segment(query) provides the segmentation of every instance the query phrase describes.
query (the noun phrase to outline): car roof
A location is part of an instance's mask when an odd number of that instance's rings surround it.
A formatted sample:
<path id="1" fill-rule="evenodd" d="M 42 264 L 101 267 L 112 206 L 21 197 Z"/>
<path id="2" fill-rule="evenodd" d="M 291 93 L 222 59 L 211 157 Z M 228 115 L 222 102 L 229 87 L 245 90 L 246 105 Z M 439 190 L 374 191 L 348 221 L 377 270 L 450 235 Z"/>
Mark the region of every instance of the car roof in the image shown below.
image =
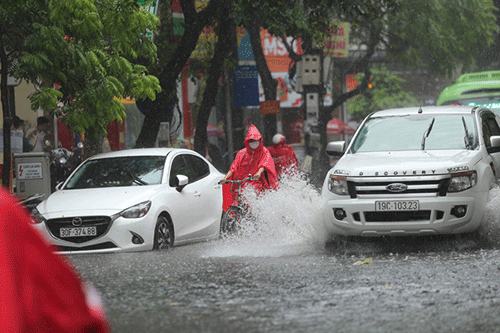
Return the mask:
<path id="1" fill-rule="evenodd" d="M 181 152 L 197 154 L 193 150 L 181 148 L 135 148 L 133 149 L 128 149 L 103 153 L 98 154 L 91 157 L 88 159 L 94 159 L 111 158 L 133 156 L 165 156 L 172 152 Z"/>
<path id="2" fill-rule="evenodd" d="M 397 108 L 385 110 L 378 111 L 373 113 L 371 116 L 372 117 L 401 116 L 406 115 L 431 114 L 470 114 L 474 113 L 477 107 L 469 106 L 427 106 L 423 107 L 415 107 Z"/>

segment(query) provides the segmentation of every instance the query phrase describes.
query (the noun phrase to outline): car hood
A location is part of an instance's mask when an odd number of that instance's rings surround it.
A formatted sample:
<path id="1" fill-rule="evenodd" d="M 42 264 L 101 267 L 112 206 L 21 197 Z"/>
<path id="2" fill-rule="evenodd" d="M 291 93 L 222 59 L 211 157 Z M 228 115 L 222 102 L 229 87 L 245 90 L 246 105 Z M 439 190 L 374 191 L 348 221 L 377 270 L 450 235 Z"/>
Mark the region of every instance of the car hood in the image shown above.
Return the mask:
<path id="1" fill-rule="evenodd" d="M 115 187 L 92 189 L 75 189 L 67 190 L 65 189 L 57 191 L 52 194 L 44 201 L 37 206 L 38 211 L 48 219 L 79 215 L 112 215 L 132 206 L 139 203 L 149 200 L 158 190 L 159 185 L 153 185 L 151 186 Z"/>
<path id="2" fill-rule="evenodd" d="M 480 151 L 461 150 L 447 151 L 419 151 L 377 152 L 348 154 L 344 155 L 330 171 L 330 174 L 336 174 L 350 176 L 391 176 L 422 175 L 443 174 L 473 169 L 474 165 L 483 158 Z"/>

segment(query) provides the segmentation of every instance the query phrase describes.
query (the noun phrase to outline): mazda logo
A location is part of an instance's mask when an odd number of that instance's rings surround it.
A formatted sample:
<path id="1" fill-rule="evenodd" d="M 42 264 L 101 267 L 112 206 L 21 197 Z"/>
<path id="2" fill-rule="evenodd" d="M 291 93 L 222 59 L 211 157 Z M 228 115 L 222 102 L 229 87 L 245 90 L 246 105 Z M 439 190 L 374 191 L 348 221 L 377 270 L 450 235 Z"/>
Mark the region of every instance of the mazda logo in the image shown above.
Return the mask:
<path id="1" fill-rule="evenodd" d="M 81 226 L 83 222 L 81 218 L 77 217 L 78 218 L 73 218 L 72 222 L 71 222 L 73 226 L 77 227 Z"/>
<path id="2" fill-rule="evenodd" d="M 386 189 L 391 192 L 402 192 L 407 190 L 407 185 L 402 183 L 394 183 L 387 185 Z"/>

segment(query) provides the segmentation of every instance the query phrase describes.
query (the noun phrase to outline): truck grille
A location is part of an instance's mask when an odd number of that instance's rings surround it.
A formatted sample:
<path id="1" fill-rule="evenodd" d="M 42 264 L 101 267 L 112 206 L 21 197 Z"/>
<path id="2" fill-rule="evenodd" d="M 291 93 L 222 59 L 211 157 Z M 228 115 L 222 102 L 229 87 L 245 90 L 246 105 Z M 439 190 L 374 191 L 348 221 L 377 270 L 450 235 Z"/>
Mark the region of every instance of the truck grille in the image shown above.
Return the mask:
<path id="1" fill-rule="evenodd" d="M 108 216 L 89 216 L 85 217 L 67 217 L 63 218 L 51 219 L 46 222 L 49 229 L 53 236 L 59 239 L 75 243 L 82 243 L 99 237 L 105 234 L 109 228 L 111 223 L 111 218 Z M 60 228 L 76 228 L 71 222 L 76 218 L 81 218 L 82 222 L 80 227 L 87 227 L 96 226 L 96 235 L 94 236 L 67 237 L 61 238 L 60 235 Z"/>
<path id="2" fill-rule="evenodd" d="M 348 183 L 349 193 L 352 198 L 382 198 L 427 197 L 446 196 L 448 186 L 450 179 L 449 175 L 434 175 L 432 176 L 417 176 L 413 177 L 409 176 L 401 177 L 348 177 Z M 398 192 L 388 191 L 388 186 L 392 184 L 404 184 L 406 189 Z"/>

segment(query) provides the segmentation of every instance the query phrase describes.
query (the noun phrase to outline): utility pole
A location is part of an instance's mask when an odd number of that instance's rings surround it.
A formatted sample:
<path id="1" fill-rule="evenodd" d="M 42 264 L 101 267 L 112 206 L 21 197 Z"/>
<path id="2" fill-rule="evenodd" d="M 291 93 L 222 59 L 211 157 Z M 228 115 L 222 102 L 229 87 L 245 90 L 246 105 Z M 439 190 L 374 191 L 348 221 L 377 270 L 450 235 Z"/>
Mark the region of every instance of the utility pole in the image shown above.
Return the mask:
<path id="1" fill-rule="evenodd" d="M 309 173 L 313 170 L 313 163 L 319 160 L 320 149 L 321 145 L 320 140 L 320 132 L 319 123 L 320 113 L 323 103 L 323 94 L 324 90 L 322 68 L 323 61 L 322 50 L 313 50 L 309 53 L 303 55 L 298 67 L 301 80 L 300 84 L 303 91 L 304 101 L 304 115 L 303 130 L 305 138 L 305 147 L 306 157 L 304 161 L 303 171 Z"/>

